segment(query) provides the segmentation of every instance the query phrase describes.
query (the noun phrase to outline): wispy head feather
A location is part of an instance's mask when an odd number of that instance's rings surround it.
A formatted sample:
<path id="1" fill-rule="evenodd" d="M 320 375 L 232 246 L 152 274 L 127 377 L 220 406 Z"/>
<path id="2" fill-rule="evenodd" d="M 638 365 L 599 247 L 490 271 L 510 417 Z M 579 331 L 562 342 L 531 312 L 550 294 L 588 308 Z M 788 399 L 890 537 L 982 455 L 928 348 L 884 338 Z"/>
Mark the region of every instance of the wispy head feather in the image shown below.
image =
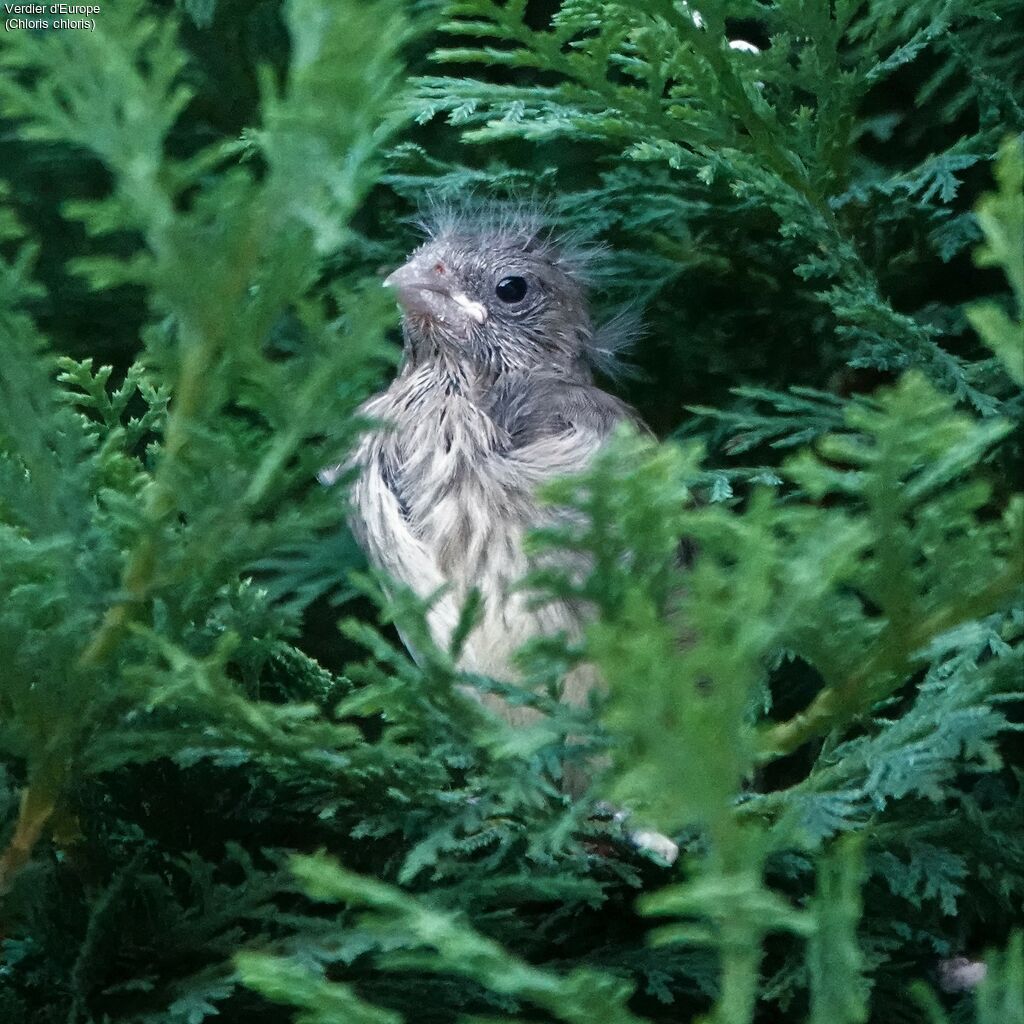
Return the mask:
<path id="1" fill-rule="evenodd" d="M 610 252 L 605 245 L 577 229 L 559 230 L 552 202 L 536 199 L 500 200 L 470 197 L 457 203 L 437 196 L 428 196 L 422 204 L 414 222 L 431 242 L 472 237 L 495 246 L 515 245 L 550 262 L 572 276 L 583 286 L 591 282 Z"/>
<path id="2" fill-rule="evenodd" d="M 405 298 L 407 343 L 414 359 L 444 347 L 493 371 L 561 366 L 563 370 L 588 376 L 591 369 L 612 376 L 623 374 L 620 356 L 639 333 L 639 317 L 634 309 L 624 310 L 596 329 L 589 312 L 588 287 L 610 261 L 611 253 L 603 244 L 579 231 L 560 231 L 551 204 L 535 201 L 499 201 L 474 198 L 456 203 L 432 195 L 424 203 L 415 222 L 426 237 L 401 272 L 388 279 L 392 283 L 410 282 Z"/>
<path id="3" fill-rule="evenodd" d="M 586 346 L 586 359 L 594 370 L 612 379 L 637 376 L 636 368 L 624 360 L 645 331 L 641 314 L 636 306 L 631 305 L 621 308 L 594 330 Z"/>

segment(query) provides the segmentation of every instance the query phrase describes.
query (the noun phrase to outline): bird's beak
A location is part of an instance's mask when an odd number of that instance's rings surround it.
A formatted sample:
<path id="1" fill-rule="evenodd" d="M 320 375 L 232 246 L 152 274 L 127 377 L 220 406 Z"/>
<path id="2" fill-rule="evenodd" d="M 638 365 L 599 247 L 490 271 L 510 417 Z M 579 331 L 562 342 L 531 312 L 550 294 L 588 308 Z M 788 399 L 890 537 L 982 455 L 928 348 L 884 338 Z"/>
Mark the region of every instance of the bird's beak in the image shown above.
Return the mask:
<path id="1" fill-rule="evenodd" d="M 435 271 L 431 273 L 425 273 L 414 263 L 410 262 L 400 267 L 385 278 L 383 282 L 383 287 L 395 288 L 401 301 L 402 293 L 411 290 L 426 290 L 447 293 L 448 289 L 439 274 Z"/>
<path id="2" fill-rule="evenodd" d="M 468 298 L 464 293 L 453 286 L 453 282 L 435 267 L 426 267 L 416 260 L 412 260 L 391 273 L 383 282 L 383 286 L 395 289 L 398 302 L 404 312 L 434 318 L 442 321 L 450 320 L 458 311 L 481 325 L 487 318 L 487 310 L 483 305 Z"/>

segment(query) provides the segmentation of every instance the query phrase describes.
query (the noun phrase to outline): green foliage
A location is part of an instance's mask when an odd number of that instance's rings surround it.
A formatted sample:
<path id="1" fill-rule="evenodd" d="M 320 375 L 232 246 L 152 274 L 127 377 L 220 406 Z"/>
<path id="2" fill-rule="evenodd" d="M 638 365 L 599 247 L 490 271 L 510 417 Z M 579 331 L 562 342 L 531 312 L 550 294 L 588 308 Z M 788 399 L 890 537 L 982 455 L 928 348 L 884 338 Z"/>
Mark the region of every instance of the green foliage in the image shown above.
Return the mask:
<path id="1" fill-rule="evenodd" d="M 1021 680 L 1024 673 L 1024 499 L 1014 492 L 1024 400 L 1024 113 L 1020 26 L 1012 0 L 819 4 L 803 0 L 489 2 L 130 0 L 103 7 L 94 33 L 6 33 L 0 96 L 0 630 L 0 1017 L 3 1024 L 154 1024 L 538 1020 L 1011 1024 L 1024 1007 Z M 413 243 L 403 218 L 428 194 L 459 198 L 470 191 L 544 198 L 557 225 L 611 246 L 594 279 L 598 305 L 642 304 L 647 329 L 622 388 L 665 442 L 623 432 L 580 477 L 551 484 L 546 499 L 573 512 L 535 536 L 534 590 L 587 603 L 594 621 L 581 643 L 539 639 L 522 652 L 520 684 L 468 675 L 457 665 L 474 603 L 447 651 L 430 642 L 427 603 L 368 574 L 343 524 L 343 496 L 314 482 L 359 436 L 355 407 L 392 370 L 394 313 L 372 278 Z M 599 666 L 608 692 L 583 709 L 556 700 L 565 671 L 586 658 Z M 540 710 L 535 725 L 513 730 L 463 695 L 469 686 Z M 938 994 L 942 960 L 988 960 L 977 991 Z M 649 827 L 672 835 L 683 850 L 671 873 L 629 839 Z M 575 802 L 562 790 L 566 771 L 593 779 Z"/>
<path id="2" fill-rule="evenodd" d="M 635 1024 L 639 1020 L 624 1006 L 632 987 L 582 967 L 562 978 L 541 971 L 511 956 L 497 944 L 448 916 L 430 909 L 393 888 L 342 870 L 336 865 L 317 858 L 298 858 L 292 867 L 312 897 L 370 910 L 355 925 L 369 936 L 373 947 L 386 941 L 389 934 L 398 934 L 415 952 L 390 952 L 385 961 L 390 968 L 448 971 L 474 979 L 498 994 L 525 1000 L 572 1024 L 585 1024 L 589 1022 Z M 243 979 L 261 992 L 286 1002 L 294 1001 L 292 993 L 310 984 L 305 978 L 292 976 L 281 963 L 257 954 L 242 954 L 240 963 Z M 327 998 L 334 1000 L 332 1008 L 344 1006 L 345 990 L 342 986 L 322 984 L 310 1003 L 322 1008 Z M 363 1006 L 355 1019 L 381 1022 L 401 1019 L 393 1015 L 387 1015 Z"/>
<path id="3" fill-rule="evenodd" d="M 977 1024 L 994 1024 L 999 1021 L 1008 1024 L 1016 1024 L 1024 1018 L 1024 950 L 1021 933 L 1017 932 L 1012 935 L 1006 951 L 995 953 L 987 960 L 985 976 L 977 990 Z M 947 1024 L 949 1019 L 939 1002 L 929 990 L 921 987 L 914 992 L 926 1013 L 929 1024 Z"/>
<path id="4" fill-rule="evenodd" d="M 1018 139 L 1006 142 L 1002 158 L 997 167 L 1000 183 L 1000 193 L 985 197 L 979 206 L 978 217 L 987 244 L 979 249 L 976 258 L 979 266 L 995 266 L 1003 269 L 1010 284 L 1018 313 L 1016 319 L 1009 315 L 993 300 L 973 304 L 966 309 L 969 320 L 987 345 L 999 356 L 1008 374 L 1018 386 L 1024 387 L 1024 144 Z"/>
<path id="5" fill-rule="evenodd" d="M 334 294 L 347 343 L 339 347 L 324 296 L 305 297 L 318 272 L 318 254 L 337 245 L 369 178 L 379 115 L 391 98 L 400 25 L 381 54 L 377 81 L 366 86 L 345 58 L 378 26 L 369 13 L 316 21 L 300 2 L 290 8 L 295 50 L 284 88 L 266 79 L 263 176 L 237 168 L 209 177 L 225 156 L 219 146 L 180 162 L 163 156 L 165 137 L 187 98 L 177 79 L 181 64 L 170 21 L 156 22 L 140 6 L 124 5 L 71 61 L 72 36 L 53 43 L 24 33 L 6 59 L 25 79 L 10 78 L 3 89 L 7 111 L 28 121 L 31 136 L 68 139 L 92 148 L 114 175 L 111 197 L 73 209 L 96 232 L 132 226 L 145 242 L 138 256 L 120 264 L 92 260 L 80 265 L 98 288 L 123 274 L 146 287 L 160 320 L 148 333 L 143 365 L 130 367 L 121 386 L 108 395 L 109 367 L 92 374 L 91 363 L 63 363 L 63 394 L 54 395 L 44 362 L 25 358 L 38 344 L 26 319 L 15 317 L 3 337 L 5 360 L 15 367 L 0 416 L 7 474 L 2 650 L 9 667 L 2 703 L 7 744 L 26 760 L 31 794 L 42 812 L 57 800 L 66 774 L 102 770 L 157 753 L 138 727 L 127 744 L 126 720 L 173 704 L 178 714 L 215 712 L 210 746 L 239 740 L 304 753 L 347 742 L 345 730 L 317 722 L 310 707 L 254 707 L 237 692 L 229 676 L 245 640 L 228 621 L 244 606 L 261 602 L 238 577 L 262 554 L 309 537 L 334 518 L 333 509 L 306 482 L 347 434 L 345 424 L 380 351 L 383 304 L 363 292 Z M 287 314 L 302 335 L 293 358 L 281 362 L 270 348 L 272 330 Z M 348 100 L 359 116 L 338 123 L 309 99 L 327 86 Z M 250 643 L 267 645 L 290 628 L 287 621 L 271 615 Z M 141 415 L 126 415 L 131 401 L 141 399 Z M 19 268 L 7 266 L 17 289 Z"/>
<path id="6" fill-rule="evenodd" d="M 449 3 L 445 31 L 472 43 L 437 53 L 442 62 L 545 71 L 545 83 L 421 77 L 414 109 L 421 119 L 445 113 L 467 140 L 491 144 L 509 139 L 586 141 L 610 156 L 612 167 L 582 194 L 559 201 L 603 232 L 614 226 L 630 247 L 665 259 L 645 259 L 643 277 L 663 287 L 694 271 L 713 287 L 724 278 L 745 280 L 759 307 L 777 318 L 689 324 L 715 352 L 731 338 L 753 336 L 762 383 L 773 371 L 760 368 L 769 352 L 806 343 L 832 363 L 894 371 L 916 365 L 987 413 L 997 410 L 990 388 L 975 386 L 980 367 L 947 348 L 942 336 L 960 333 L 963 313 L 929 293 L 919 307 L 902 308 L 887 297 L 895 290 L 915 302 L 915 282 L 896 279 L 907 271 L 948 262 L 978 237 L 976 220 L 955 210 L 962 175 L 994 152 L 1007 127 L 1022 129 L 1019 67 L 984 95 L 976 131 L 956 138 L 947 151 L 923 154 L 910 166 L 889 159 L 900 135 L 921 130 L 905 109 L 886 110 L 872 117 L 857 116 L 867 97 L 923 56 L 945 61 L 942 73 L 921 83 L 918 95 L 928 123 L 940 123 L 964 102 L 938 86 L 974 57 L 965 48 L 981 42 L 974 27 L 1001 18 L 1009 35 L 998 43 L 1001 52 L 1013 47 L 1011 4 L 911 3 L 894 16 L 888 3 L 823 5 L 787 0 L 765 5 L 712 2 L 699 5 L 699 18 L 684 4 L 563 3 L 546 32 L 530 28 L 525 2 L 498 5 L 486 0 Z M 729 47 L 726 34 L 741 35 L 746 25 L 767 45 L 756 53 Z M 779 231 L 771 246 L 765 244 L 765 228 Z M 785 305 L 764 296 L 782 292 Z"/>

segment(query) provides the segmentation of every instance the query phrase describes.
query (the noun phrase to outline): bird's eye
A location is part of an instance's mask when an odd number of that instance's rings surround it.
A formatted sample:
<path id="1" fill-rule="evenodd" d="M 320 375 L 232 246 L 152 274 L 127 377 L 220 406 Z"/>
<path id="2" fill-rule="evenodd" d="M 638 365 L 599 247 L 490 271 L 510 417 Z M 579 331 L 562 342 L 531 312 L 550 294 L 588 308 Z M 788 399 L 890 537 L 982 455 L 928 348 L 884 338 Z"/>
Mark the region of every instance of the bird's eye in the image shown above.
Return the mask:
<path id="1" fill-rule="evenodd" d="M 526 295 L 528 288 L 526 280 L 518 276 L 509 276 L 501 279 L 496 285 L 495 292 L 498 298 L 506 303 L 512 304 L 521 301 Z"/>

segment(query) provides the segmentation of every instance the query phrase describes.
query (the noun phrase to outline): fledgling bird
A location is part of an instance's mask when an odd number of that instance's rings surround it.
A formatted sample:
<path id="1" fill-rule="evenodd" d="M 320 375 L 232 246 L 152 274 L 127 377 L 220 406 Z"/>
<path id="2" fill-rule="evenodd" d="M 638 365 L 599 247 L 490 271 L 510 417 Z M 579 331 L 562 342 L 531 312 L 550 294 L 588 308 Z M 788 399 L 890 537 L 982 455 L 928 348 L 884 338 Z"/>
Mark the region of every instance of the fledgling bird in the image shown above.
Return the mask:
<path id="1" fill-rule="evenodd" d="M 481 617 L 463 647 L 461 667 L 498 678 L 514 679 L 513 654 L 529 637 L 561 631 L 578 638 L 585 621 L 585 610 L 570 601 L 554 601 L 537 607 L 518 586 L 528 568 L 523 536 L 553 513 L 539 504 L 536 489 L 548 479 L 582 471 L 619 422 L 640 422 L 632 408 L 594 384 L 592 369 L 614 350 L 616 329 L 599 332 L 591 321 L 583 277 L 588 252 L 556 241 L 539 215 L 518 208 L 440 214 L 427 228 L 427 240 L 383 283 L 394 290 L 403 314 L 404 358 L 394 383 L 364 404 L 360 413 L 384 425 L 366 434 L 353 459 L 358 472 L 351 496 L 351 525 L 370 562 L 424 598 L 447 587 L 430 612 L 429 625 L 437 645 L 446 647 L 468 594 L 476 587 L 482 599 Z M 597 680 L 586 665 L 567 676 L 561 698 L 580 704 Z M 485 696 L 489 708 L 514 724 L 528 722 L 534 713 Z"/>

